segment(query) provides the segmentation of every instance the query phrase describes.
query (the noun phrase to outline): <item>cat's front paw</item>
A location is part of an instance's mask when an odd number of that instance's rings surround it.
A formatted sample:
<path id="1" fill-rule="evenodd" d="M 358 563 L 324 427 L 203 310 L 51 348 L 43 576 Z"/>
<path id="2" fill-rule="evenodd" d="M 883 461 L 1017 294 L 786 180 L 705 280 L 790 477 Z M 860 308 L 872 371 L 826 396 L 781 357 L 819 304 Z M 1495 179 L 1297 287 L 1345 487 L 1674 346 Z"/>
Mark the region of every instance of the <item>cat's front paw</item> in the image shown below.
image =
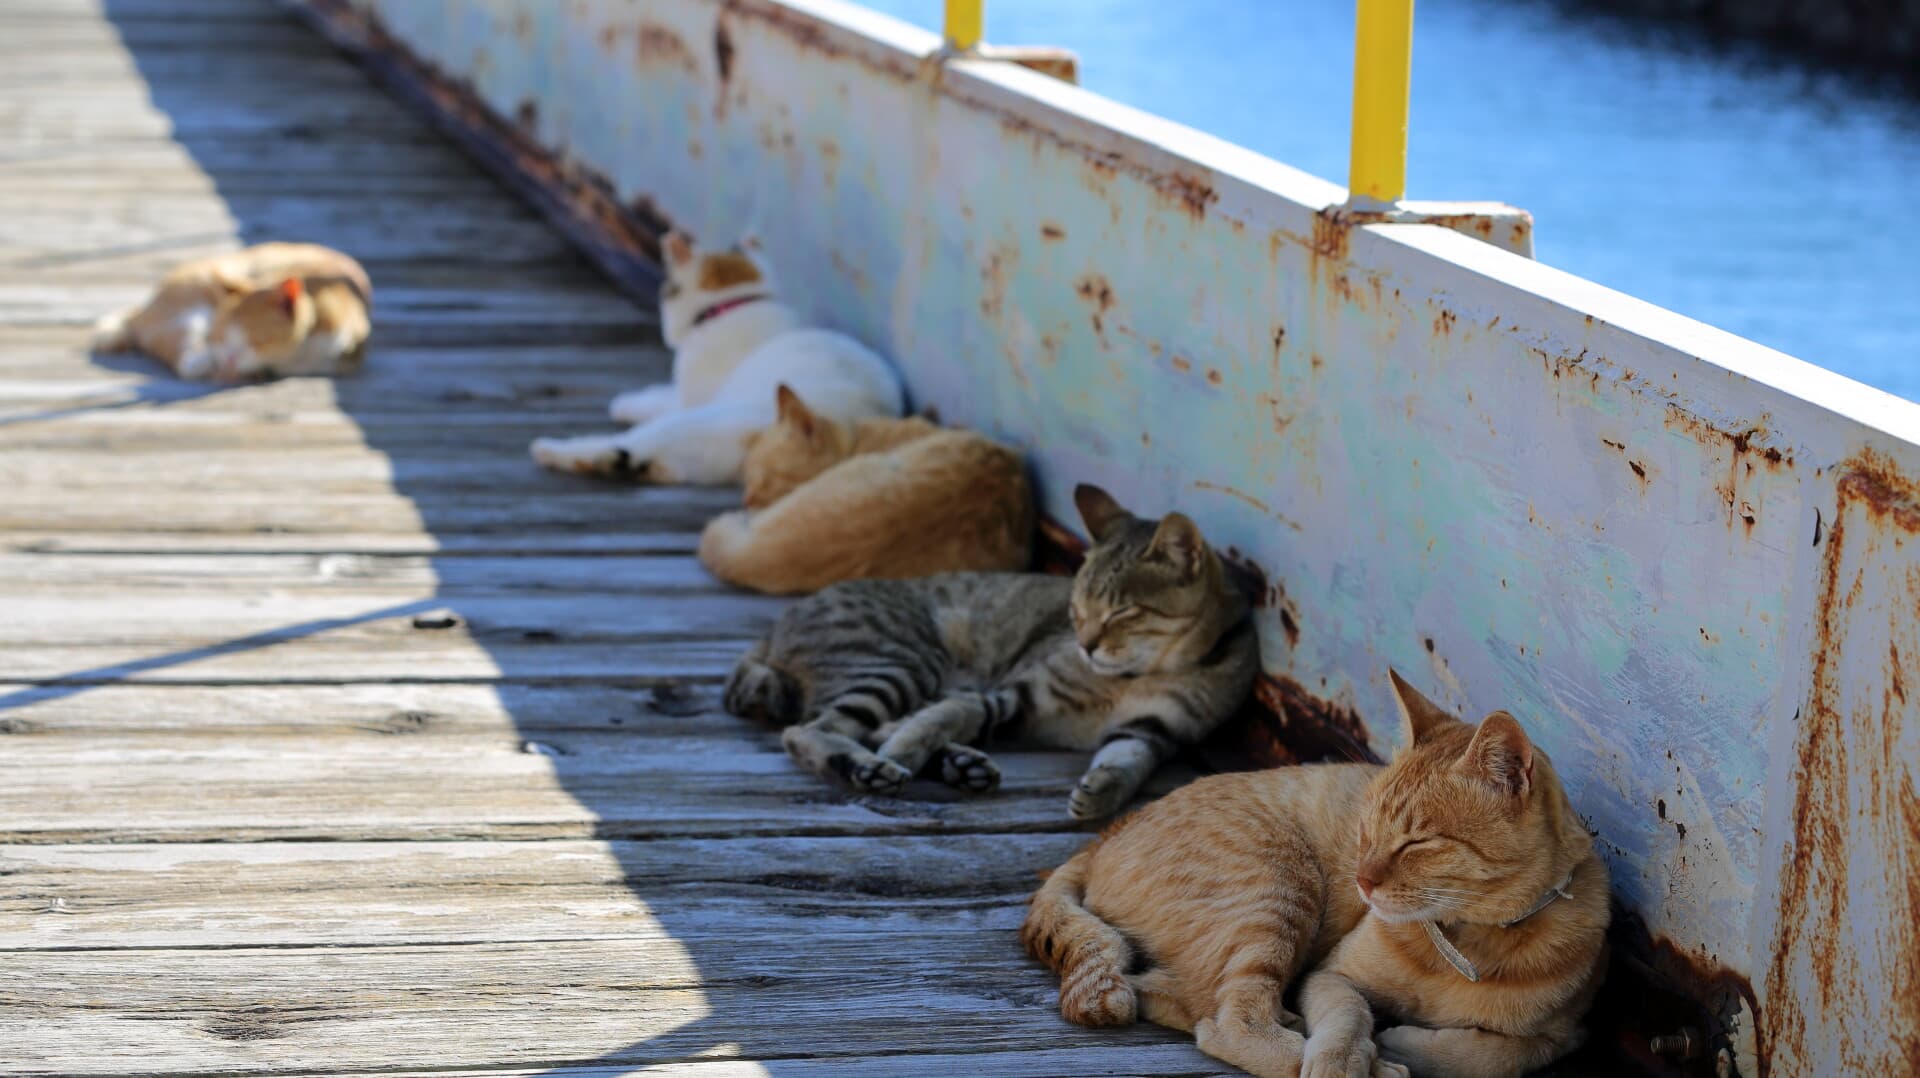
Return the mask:
<path id="1" fill-rule="evenodd" d="M 1090 820 L 1110 816 L 1122 807 L 1133 790 L 1125 775 L 1107 768 L 1094 768 L 1083 775 L 1069 799 L 1069 813 L 1076 820 Z"/>
<path id="2" fill-rule="evenodd" d="M 586 438 L 538 438 L 530 445 L 530 453 L 536 462 L 549 469 L 583 475 L 618 477 L 639 481 L 657 480 L 649 461 L 635 459 L 627 449 L 610 439 L 590 437 Z"/>
<path id="3" fill-rule="evenodd" d="M 1300 1073 L 1302 1078 L 1373 1078 L 1376 1073 L 1377 1049 L 1372 1039 L 1365 1037 L 1342 1039 L 1308 1037 Z"/>
<path id="4" fill-rule="evenodd" d="M 997 789 L 1001 781 L 1000 771 L 991 758 L 984 753 L 970 747 L 954 745 L 943 750 L 941 762 L 941 777 L 946 784 L 955 788 L 975 793 L 985 793 Z"/>
<path id="5" fill-rule="evenodd" d="M 913 777 L 912 772 L 895 762 L 876 756 L 870 760 L 855 765 L 848 770 L 848 781 L 856 789 L 862 792 L 891 797 L 898 796 Z"/>

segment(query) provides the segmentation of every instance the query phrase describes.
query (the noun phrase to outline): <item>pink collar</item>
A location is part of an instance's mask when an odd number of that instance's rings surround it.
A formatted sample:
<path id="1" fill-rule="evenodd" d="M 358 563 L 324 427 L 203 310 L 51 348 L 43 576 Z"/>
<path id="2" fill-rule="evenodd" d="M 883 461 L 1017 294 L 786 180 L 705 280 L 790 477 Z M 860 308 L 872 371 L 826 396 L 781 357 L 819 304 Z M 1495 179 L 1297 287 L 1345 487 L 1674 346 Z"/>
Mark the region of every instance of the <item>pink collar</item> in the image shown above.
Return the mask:
<path id="1" fill-rule="evenodd" d="M 692 326 L 697 327 L 735 308 L 769 298 L 766 294 L 748 294 L 721 301 L 698 312 L 692 320 Z"/>

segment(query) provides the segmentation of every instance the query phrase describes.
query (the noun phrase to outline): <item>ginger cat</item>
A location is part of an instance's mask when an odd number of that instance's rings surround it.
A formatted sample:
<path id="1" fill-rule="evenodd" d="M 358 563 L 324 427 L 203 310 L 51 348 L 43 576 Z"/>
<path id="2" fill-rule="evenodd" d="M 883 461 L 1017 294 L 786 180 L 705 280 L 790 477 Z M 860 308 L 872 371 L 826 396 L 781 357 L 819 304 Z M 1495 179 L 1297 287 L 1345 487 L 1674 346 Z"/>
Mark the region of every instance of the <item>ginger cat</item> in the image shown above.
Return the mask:
<path id="1" fill-rule="evenodd" d="M 801 392 L 817 411 L 842 421 L 902 414 L 905 394 L 889 362 L 847 334 L 806 325 L 797 311 L 779 301 L 774 277 L 751 239 L 726 249 L 699 248 L 682 233 L 669 232 L 660 244 L 667 275 L 659 296 L 663 341 L 674 350 L 672 382 L 619 394 L 609 407 L 614 419 L 634 425 L 623 434 L 536 439 L 529 448 L 536 462 L 551 469 L 656 484 L 720 485 L 740 481 L 748 438 L 775 421 L 773 388 L 783 381 Z"/>
<path id="2" fill-rule="evenodd" d="M 103 353 L 137 351 L 161 360 L 183 379 L 235 382 L 266 376 L 349 373 L 360 365 L 370 330 L 371 284 L 362 266 L 345 254 L 312 244 L 269 243 L 186 262 L 165 275 L 152 298 L 139 307 L 103 318 L 96 324 L 93 349 Z"/>
<path id="3" fill-rule="evenodd" d="M 841 581 L 866 578 L 910 578 L 951 571 L 1011 571 L 1027 568 L 1036 514 L 1023 460 L 1018 452 L 972 432 L 943 429 L 924 418 L 864 419 L 848 425 L 814 413 L 784 382 L 777 387 L 777 422 L 750 440 L 744 466 L 746 510 L 725 513 L 707 524 L 698 554 L 713 574 L 730 583 L 777 595 L 812 592 Z"/>
<path id="4" fill-rule="evenodd" d="M 1028 950 L 1061 975 L 1061 1013 L 1081 1025 L 1110 1026 L 1145 1020 L 1193 1032 L 1201 1050 L 1259 1076 L 1519 1076 L 1574 1050 L 1584 1038 L 1581 1021 L 1603 978 L 1609 910 L 1608 874 L 1545 755 L 1535 750 L 1513 716 L 1496 711 L 1475 727 L 1458 721 L 1392 674 L 1407 737 L 1391 765 L 1334 764 L 1212 776 L 1190 784 L 1118 823 L 1053 874 L 1035 896 L 1021 936 Z M 1281 1004 L 1287 987 L 1307 970 L 1295 1016 Z M 1374 1010 L 1399 1023 L 1374 1034 Z"/>

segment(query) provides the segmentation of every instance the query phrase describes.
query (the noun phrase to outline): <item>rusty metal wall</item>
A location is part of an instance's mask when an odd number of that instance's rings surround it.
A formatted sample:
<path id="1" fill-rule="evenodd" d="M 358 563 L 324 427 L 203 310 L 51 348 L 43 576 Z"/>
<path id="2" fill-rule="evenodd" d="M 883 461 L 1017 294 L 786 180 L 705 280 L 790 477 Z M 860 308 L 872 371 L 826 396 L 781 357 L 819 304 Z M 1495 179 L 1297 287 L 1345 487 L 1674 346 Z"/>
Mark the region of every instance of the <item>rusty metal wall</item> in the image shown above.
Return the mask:
<path id="1" fill-rule="evenodd" d="M 1378 753 L 1392 750 L 1388 665 L 1473 717 L 1500 706 L 1518 713 L 1551 755 L 1609 858 L 1620 899 L 1645 922 L 1669 971 L 1715 986 L 1746 1073 L 1906 1073 L 1920 1057 L 1920 660 L 1920 407 L 1452 232 L 1424 225 L 1341 227 L 1323 214 L 1345 191 L 1267 159 L 1018 68 L 985 62 L 929 63 L 935 37 L 851 5 L 818 0 L 353 0 L 368 31 L 434 69 L 518 143 L 555 158 L 572 189 L 711 237 L 752 229 L 767 241 L 786 293 L 802 309 L 896 356 L 916 396 L 1030 451 L 1050 516 L 1070 522 L 1073 483 L 1101 482 L 1142 514 L 1181 509 L 1264 574 L 1263 640 L 1269 692 L 1323 721 L 1348 715 Z"/>

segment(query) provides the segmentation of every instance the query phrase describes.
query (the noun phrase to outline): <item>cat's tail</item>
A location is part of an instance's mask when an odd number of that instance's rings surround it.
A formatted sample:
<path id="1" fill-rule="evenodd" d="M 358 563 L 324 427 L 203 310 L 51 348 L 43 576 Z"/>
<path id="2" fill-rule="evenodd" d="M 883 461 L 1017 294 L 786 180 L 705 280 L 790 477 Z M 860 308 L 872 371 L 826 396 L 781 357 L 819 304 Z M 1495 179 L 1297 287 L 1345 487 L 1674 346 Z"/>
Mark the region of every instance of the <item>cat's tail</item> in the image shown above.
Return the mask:
<path id="1" fill-rule="evenodd" d="M 1061 978 L 1060 1007 L 1063 1018 L 1078 1024 L 1097 1027 L 1130 1025 L 1137 1019 L 1138 999 L 1125 974 L 1134 950 L 1123 934 L 1083 907 L 1084 885 L 1096 844 L 1083 850 L 1051 874 L 1032 899 L 1020 936 L 1028 952 L 1051 967 Z"/>
<path id="2" fill-rule="evenodd" d="M 136 312 L 133 308 L 103 316 L 94 323 L 89 349 L 96 354 L 109 355 L 134 351 L 134 343 L 131 331 L 131 318 Z"/>
<path id="3" fill-rule="evenodd" d="M 762 641 L 740 659 L 730 676 L 723 694 L 723 705 L 730 714 L 780 725 L 789 725 L 799 720 L 802 704 L 801 688 L 792 676 L 766 662 L 766 642 Z"/>

